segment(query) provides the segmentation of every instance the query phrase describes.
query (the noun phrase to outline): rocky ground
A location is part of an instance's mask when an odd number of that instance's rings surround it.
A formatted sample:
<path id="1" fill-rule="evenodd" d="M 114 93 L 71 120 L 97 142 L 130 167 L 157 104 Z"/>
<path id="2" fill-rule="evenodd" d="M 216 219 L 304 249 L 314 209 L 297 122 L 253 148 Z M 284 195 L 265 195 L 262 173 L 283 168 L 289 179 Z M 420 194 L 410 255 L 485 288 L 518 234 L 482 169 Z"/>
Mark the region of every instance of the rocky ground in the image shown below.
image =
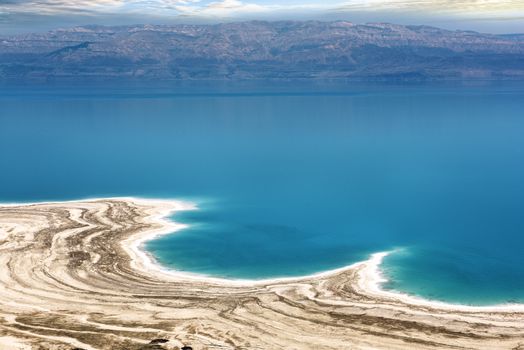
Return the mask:
<path id="1" fill-rule="evenodd" d="M 89 26 L 57 30 L 45 33 L 27 34 L 0 38 L 0 80 L 41 79 L 111 79 L 221 79 L 328 79 L 332 78 L 421 80 L 426 79 L 524 79 L 524 35 L 495 35 L 464 31 L 451 31 L 425 26 L 408 26 L 380 23 L 357 25 L 350 22 L 287 21 L 273 22 L 254 21 L 211 25 L 144 25 L 113 27 Z"/>

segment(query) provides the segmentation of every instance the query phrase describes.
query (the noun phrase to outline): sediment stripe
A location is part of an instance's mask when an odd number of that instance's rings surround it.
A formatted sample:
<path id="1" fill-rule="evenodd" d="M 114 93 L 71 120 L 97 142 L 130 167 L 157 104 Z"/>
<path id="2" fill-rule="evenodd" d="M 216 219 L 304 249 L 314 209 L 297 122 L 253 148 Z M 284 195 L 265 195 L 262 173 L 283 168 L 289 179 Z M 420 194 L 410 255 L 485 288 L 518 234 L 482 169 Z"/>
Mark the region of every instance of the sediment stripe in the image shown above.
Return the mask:
<path id="1" fill-rule="evenodd" d="M 15 348 L 48 349 L 175 349 L 187 344 L 196 349 L 507 349 L 524 349 L 524 309 L 520 306 L 485 308 L 463 307 L 427 302 L 378 290 L 376 286 L 376 268 L 383 255 L 375 255 L 370 261 L 322 274 L 301 278 L 261 281 L 228 281 L 162 271 L 139 248 L 140 243 L 153 236 L 177 230 L 182 227 L 163 218 L 172 211 L 190 209 L 191 205 L 174 201 L 159 201 L 128 198 L 112 198 L 71 202 L 0 206 L 0 350 L 12 343 Z M 158 337 L 169 341 L 156 347 L 148 343 Z"/>

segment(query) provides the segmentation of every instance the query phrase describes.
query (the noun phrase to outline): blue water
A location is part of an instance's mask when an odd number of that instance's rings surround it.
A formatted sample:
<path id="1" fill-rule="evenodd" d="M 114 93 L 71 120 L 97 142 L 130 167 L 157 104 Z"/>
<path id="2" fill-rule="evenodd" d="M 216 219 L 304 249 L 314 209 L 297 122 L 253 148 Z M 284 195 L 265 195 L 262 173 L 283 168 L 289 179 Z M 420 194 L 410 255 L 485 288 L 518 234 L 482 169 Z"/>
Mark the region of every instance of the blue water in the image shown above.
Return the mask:
<path id="1" fill-rule="evenodd" d="M 196 202 L 201 209 L 175 215 L 173 219 L 191 224 L 189 228 L 146 244 L 148 249 L 165 265 L 181 270 L 234 278 L 259 278 L 302 275 L 344 266 L 367 258 L 370 253 L 398 248 L 398 252 L 385 259 L 384 270 L 391 280 L 385 287 L 439 300 L 479 305 L 524 301 L 524 83 L 463 83 L 422 85 L 315 83 L 210 83 L 138 85 L 99 84 L 85 85 L 1 86 L 0 91 L 0 201 L 56 200 L 121 195 L 188 199 Z"/>

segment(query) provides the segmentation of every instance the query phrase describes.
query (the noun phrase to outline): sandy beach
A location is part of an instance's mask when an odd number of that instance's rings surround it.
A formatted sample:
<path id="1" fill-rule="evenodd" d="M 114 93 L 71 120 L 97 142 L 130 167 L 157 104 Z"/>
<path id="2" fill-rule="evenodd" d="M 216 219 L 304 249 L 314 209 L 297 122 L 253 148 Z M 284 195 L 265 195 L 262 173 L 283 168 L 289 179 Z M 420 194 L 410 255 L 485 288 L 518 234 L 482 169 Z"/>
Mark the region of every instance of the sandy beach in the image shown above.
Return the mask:
<path id="1" fill-rule="evenodd" d="M 144 242 L 160 235 L 175 232 L 185 226 L 166 219 L 173 211 L 194 209 L 194 204 L 177 201 L 128 198 L 108 198 L 76 201 L 0 205 L 0 349 L 179 349 L 186 345 L 198 350 L 207 349 L 524 349 L 524 305 L 505 305 L 486 307 L 461 306 L 429 301 L 407 295 L 381 290 L 380 263 L 388 252 L 376 253 L 366 261 L 343 268 L 304 277 L 258 281 L 221 279 L 168 270 L 158 265 L 141 247 Z"/>

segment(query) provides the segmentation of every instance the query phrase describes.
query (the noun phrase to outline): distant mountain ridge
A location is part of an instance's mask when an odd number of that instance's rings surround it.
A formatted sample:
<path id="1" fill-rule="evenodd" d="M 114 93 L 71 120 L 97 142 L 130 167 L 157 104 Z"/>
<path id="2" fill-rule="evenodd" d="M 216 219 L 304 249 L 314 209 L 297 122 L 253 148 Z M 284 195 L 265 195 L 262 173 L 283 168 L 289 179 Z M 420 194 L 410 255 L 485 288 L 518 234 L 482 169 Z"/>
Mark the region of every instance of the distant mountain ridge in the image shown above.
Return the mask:
<path id="1" fill-rule="evenodd" d="M 374 23 L 359 25 L 350 22 L 286 21 L 273 22 L 252 21 L 211 25 L 141 25 L 110 27 L 100 26 L 87 26 L 56 30 L 45 33 L 0 37 L 0 79 L 103 78 L 164 79 L 250 79 L 273 78 L 285 79 L 334 78 L 379 79 L 499 79 L 524 78 L 524 34 L 504 35 L 483 34 L 470 31 L 452 31 L 426 26 L 407 26 L 384 23 Z"/>

